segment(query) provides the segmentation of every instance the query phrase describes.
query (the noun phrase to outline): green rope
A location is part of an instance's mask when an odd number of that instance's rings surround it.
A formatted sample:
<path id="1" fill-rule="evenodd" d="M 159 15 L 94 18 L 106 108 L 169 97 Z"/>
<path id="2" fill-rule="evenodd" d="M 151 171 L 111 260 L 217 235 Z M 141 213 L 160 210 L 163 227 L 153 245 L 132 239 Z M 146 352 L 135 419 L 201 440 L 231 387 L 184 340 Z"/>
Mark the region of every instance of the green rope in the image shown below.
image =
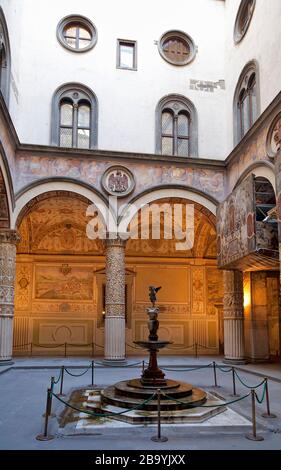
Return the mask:
<path id="1" fill-rule="evenodd" d="M 68 375 L 75 377 L 79 377 L 85 375 L 91 367 L 92 365 L 91 363 L 88 368 L 80 374 L 74 374 L 68 371 L 66 367 L 64 369 Z"/>
<path id="2" fill-rule="evenodd" d="M 266 390 L 266 382 L 264 385 L 262 396 L 260 400 L 257 394 L 255 390 L 255 396 L 259 404 L 262 404 L 265 398 Z"/>
<path id="3" fill-rule="evenodd" d="M 155 393 L 151 395 L 148 399 L 144 401 L 140 404 L 133 408 L 127 409 L 119 413 L 113 413 L 115 412 L 109 413 L 95 413 L 91 411 L 83 410 L 70 404 L 59 397 L 51 391 L 50 390 L 51 395 L 52 395 L 65 405 L 75 410 L 76 411 L 87 414 L 94 417 L 106 417 L 119 416 L 135 410 L 138 409 L 151 401 L 152 401 L 156 394 Z"/>
<path id="4" fill-rule="evenodd" d="M 235 400 L 221 404 L 213 405 L 199 405 L 193 404 L 195 405 L 189 405 L 189 408 L 199 408 L 203 407 L 210 408 L 227 406 L 234 403 L 238 402 L 250 396 L 250 393 L 248 393 L 248 394 Z M 163 392 L 162 393 L 163 395 L 170 400 L 174 401 L 180 404 L 182 404 L 186 406 L 188 404 L 185 402 L 183 402 L 168 395 Z"/>
<path id="5" fill-rule="evenodd" d="M 132 345 L 128 344 L 130 343 L 125 343 L 126 345 L 127 346 L 133 349 L 135 349 L 142 350 L 143 348 Z"/>
<path id="6" fill-rule="evenodd" d="M 68 343 L 64 343 L 56 345 L 49 345 L 51 346 L 42 345 L 34 343 L 33 342 L 33 346 L 43 348 L 49 349 L 53 349 L 64 346 Z"/>
<path id="7" fill-rule="evenodd" d="M 174 369 L 162 367 L 163 370 L 175 372 L 185 372 L 196 371 L 201 369 L 208 368 L 214 364 L 210 363 L 209 365 L 204 366 L 199 366 L 195 368 L 183 369 Z"/>
<path id="8" fill-rule="evenodd" d="M 241 379 L 235 369 L 235 374 L 238 379 L 242 385 L 249 389 L 254 389 L 258 388 L 264 384 L 266 380 L 266 378 L 259 384 L 255 386 L 249 386 L 242 381 L 242 379 Z"/>
<path id="9" fill-rule="evenodd" d="M 62 371 L 60 368 L 60 373 L 58 379 L 56 380 L 54 380 L 53 384 L 54 382 L 54 385 L 58 384 L 58 382 L 59 382 L 61 378 Z"/>
<path id="10" fill-rule="evenodd" d="M 95 364 L 106 367 L 115 368 L 127 368 L 134 367 L 134 366 L 142 364 L 142 361 L 137 362 L 132 364 L 122 366 L 120 365 L 114 365 L 112 364 L 108 365 L 108 364 L 95 361 Z"/>
<path id="11" fill-rule="evenodd" d="M 216 366 L 221 372 L 228 373 L 232 371 L 232 367 L 228 368 L 224 368 L 223 366 L 219 366 L 217 363 Z"/>

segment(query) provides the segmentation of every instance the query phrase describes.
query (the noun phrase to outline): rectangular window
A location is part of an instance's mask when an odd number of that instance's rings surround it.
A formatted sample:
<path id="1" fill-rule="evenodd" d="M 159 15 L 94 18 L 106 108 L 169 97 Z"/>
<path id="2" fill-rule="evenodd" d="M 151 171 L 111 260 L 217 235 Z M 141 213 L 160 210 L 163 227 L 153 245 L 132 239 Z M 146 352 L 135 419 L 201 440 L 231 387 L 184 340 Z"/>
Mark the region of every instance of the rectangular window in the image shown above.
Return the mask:
<path id="1" fill-rule="evenodd" d="M 136 41 L 122 40 L 118 39 L 117 42 L 117 68 L 127 69 L 132 70 L 137 70 L 136 46 Z"/>

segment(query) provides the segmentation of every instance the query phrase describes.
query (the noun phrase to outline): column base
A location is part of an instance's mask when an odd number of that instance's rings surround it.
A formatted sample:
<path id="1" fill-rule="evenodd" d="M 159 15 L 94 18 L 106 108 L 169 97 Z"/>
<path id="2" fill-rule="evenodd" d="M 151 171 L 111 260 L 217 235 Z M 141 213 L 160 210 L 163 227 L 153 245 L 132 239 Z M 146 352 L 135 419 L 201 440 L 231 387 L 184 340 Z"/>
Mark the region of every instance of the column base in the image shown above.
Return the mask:
<path id="1" fill-rule="evenodd" d="M 254 364 L 271 363 L 271 362 L 270 358 L 253 358 L 249 357 L 247 360 L 248 363 Z"/>
<path id="2" fill-rule="evenodd" d="M 248 363 L 248 362 L 250 362 L 245 359 L 230 359 L 224 358 L 222 362 L 229 365 L 244 365 Z"/>
<path id="3" fill-rule="evenodd" d="M 8 360 L 0 360 L 0 367 L 2 366 L 13 365 L 14 363 L 14 361 L 10 359 Z"/>

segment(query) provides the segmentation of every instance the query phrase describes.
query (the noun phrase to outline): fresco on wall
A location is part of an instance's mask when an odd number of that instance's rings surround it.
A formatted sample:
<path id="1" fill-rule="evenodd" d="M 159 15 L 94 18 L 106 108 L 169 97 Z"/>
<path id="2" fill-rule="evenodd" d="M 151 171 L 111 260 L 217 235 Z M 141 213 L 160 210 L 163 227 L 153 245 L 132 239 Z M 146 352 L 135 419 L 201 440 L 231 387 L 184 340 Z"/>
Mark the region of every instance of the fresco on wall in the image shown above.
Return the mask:
<path id="1" fill-rule="evenodd" d="M 93 272 L 87 268 L 66 265 L 56 266 L 36 266 L 35 285 L 35 298 L 40 300 L 44 299 L 51 300 L 89 300 L 93 299 Z"/>
<path id="2" fill-rule="evenodd" d="M 242 258 L 255 250 L 256 245 L 255 226 L 254 191 L 254 178 L 252 175 L 241 183 L 225 201 L 225 202 L 219 205 L 217 213 L 217 230 L 218 236 L 217 240 L 218 262 L 219 267 L 224 267 Z"/>

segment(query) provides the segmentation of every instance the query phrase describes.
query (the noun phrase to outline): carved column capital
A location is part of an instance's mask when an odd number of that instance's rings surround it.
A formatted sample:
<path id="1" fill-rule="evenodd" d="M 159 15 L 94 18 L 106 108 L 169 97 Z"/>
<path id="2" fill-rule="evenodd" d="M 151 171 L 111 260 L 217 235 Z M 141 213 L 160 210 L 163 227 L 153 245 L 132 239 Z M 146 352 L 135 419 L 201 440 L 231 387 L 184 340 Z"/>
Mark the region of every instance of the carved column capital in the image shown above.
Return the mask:
<path id="1" fill-rule="evenodd" d="M 105 240 L 105 244 L 106 248 L 115 247 L 125 248 L 127 240 L 125 238 L 125 240 L 119 237 L 115 238 L 108 238 Z"/>
<path id="2" fill-rule="evenodd" d="M 5 230 L 1 229 L 0 232 L 0 244 L 8 244 L 17 245 L 20 241 L 20 236 L 17 230 L 11 230 L 9 229 Z"/>

